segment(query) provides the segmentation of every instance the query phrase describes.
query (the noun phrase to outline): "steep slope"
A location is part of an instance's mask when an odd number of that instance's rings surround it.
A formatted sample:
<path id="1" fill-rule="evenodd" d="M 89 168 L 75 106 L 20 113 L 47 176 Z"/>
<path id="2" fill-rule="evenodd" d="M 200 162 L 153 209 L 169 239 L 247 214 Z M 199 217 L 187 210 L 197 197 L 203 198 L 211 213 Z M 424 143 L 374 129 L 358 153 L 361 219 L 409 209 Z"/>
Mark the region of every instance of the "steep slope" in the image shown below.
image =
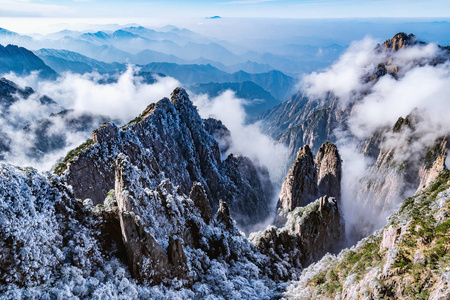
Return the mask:
<path id="1" fill-rule="evenodd" d="M 271 282 L 264 274 L 263 256 L 243 237 L 239 234 L 227 212 L 227 206 L 222 203 L 215 218 L 200 213 L 201 205 L 205 205 L 205 194 L 200 185 L 194 185 L 190 200 L 164 179 L 156 189 L 150 189 L 148 184 L 152 179 L 142 172 L 139 165 L 133 165 L 125 156 L 119 155 L 117 163 L 116 191 L 109 194 L 104 204 L 93 207 L 90 201 L 82 202 L 74 198 L 70 188 L 57 177 L 49 174 L 42 175 L 30 168 L 22 169 L 0 164 L 0 203 L 1 207 L 0 240 L 0 292 L 5 299 L 34 297 L 39 298 L 68 297 L 89 298 L 93 297 L 108 298 L 126 297 L 135 298 L 173 297 L 188 298 L 201 298 L 211 294 L 224 298 L 232 298 L 244 294 L 249 298 L 269 298 L 274 295 L 270 288 Z"/>
<path id="2" fill-rule="evenodd" d="M 44 63 L 43 61 L 30 51 L 24 48 L 13 45 L 8 45 L 5 47 L 0 44 L 0 73 L 4 74 L 12 72 L 20 76 L 29 75 L 33 71 L 38 71 L 41 78 L 48 79 L 56 79 L 57 73 Z"/>
<path id="3" fill-rule="evenodd" d="M 317 151 L 322 143 L 328 140 L 335 142 L 337 140 L 334 134 L 334 129 L 340 126 L 345 126 L 345 120 L 350 110 L 338 107 L 339 101 L 336 97 L 331 94 L 324 98 L 312 100 L 303 93 L 299 91 L 288 100 L 261 114 L 256 120 L 262 120 L 268 133 L 284 144 L 289 147 L 291 156 L 295 156 L 296 150 L 304 145 L 309 145 L 313 151 Z"/>
<path id="4" fill-rule="evenodd" d="M 29 297 L 42 298 L 62 297 L 99 298 L 125 297 L 138 298 L 161 297 L 202 298 L 211 294 L 227 299 L 243 296 L 253 299 L 268 299 L 276 296 L 272 278 L 279 278 L 287 269 L 274 269 L 268 264 L 269 258 L 261 254 L 238 230 L 232 214 L 248 222 L 261 217 L 269 181 L 263 182 L 249 158 L 230 156 L 221 162 L 219 145 L 204 127 L 214 134 L 227 130 L 216 121 L 203 122 L 182 88 L 174 91 L 171 100 L 164 99 L 150 106 L 138 117 L 120 130 L 112 123 L 106 123 L 92 133 L 94 139 L 67 154 L 66 161 L 57 168 L 56 174 L 64 170 L 62 177 L 49 173 L 41 174 L 31 168 L 22 169 L 6 164 L 0 164 L 0 282 L 0 293 L 7 298 Z M 112 182 L 106 194 L 99 194 L 110 178 Z"/>
<path id="5" fill-rule="evenodd" d="M 286 291 L 285 297 L 289 299 L 334 298 L 345 299 L 353 299 L 361 295 L 371 299 L 448 299 L 450 296 L 448 275 L 450 271 L 449 249 L 450 241 L 449 231 L 450 221 L 449 217 L 450 207 L 450 188 L 449 184 L 450 174 L 449 170 L 443 170 L 428 188 L 415 196 L 404 200 L 401 207 L 389 218 L 388 223 L 383 229 L 364 239 L 351 249 L 345 250 L 337 256 L 328 255 L 319 262 L 306 269 L 298 282 L 294 282 Z"/>
<path id="6" fill-rule="evenodd" d="M 354 45 L 332 66 L 322 73 L 312 74 L 305 80 L 305 91 L 297 93 L 289 101 L 282 103 L 261 115 L 259 119 L 265 121 L 267 131 L 275 138 L 289 147 L 292 161 L 298 148 L 308 144 L 315 152 L 324 141 L 329 140 L 345 150 L 347 165 L 344 187 L 346 200 L 342 207 L 351 218 L 346 224 L 348 234 L 353 237 L 351 243 L 355 242 L 380 227 L 402 199 L 412 195 L 430 180 L 428 176 L 443 169 L 448 149 L 447 141 L 449 133 L 445 117 L 436 117 L 429 115 L 431 110 L 446 110 L 444 103 L 446 92 L 437 100 L 435 94 L 438 94 L 439 87 L 427 90 L 428 85 L 422 82 L 429 76 L 421 73 L 426 70 L 433 74 L 448 73 L 449 52 L 444 48 L 436 45 L 420 43 L 413 35 L 399 33 L 383 44 L 370 43 L 366 40 Z M 345 80 L 343 70 L 347 70 L 358 79 L 345 89 L 343 84 L 334 85 L 341 76 Z M 415 75 L 418 80 L 410 85 L 405 84 Z M 368 218 L 366 211 L 377 211 L 374 217 Z M 368 58 L 361 65 L 357 57 Z M 414 87 L 415 93 L 404 94 Z M 397 88 L 395 94 L 390 94 L 394 86 Z M 420 108 L 410 105 L 410 103 L 420 104 Z M 439 103 L 426 104 L 436 99 Z M 449 85 L 444 79 L 443 87 Z M 385 119 L 390 114 L 389 121 Z"/>
<path id="7" fill-rule="evenodd" d="M 302 269 L 319 259 L 328 252 L 339 250 L 344 231 L 343 221 L 338 200 L 333 196 L 340 197 L 341 165 L 339 154 L 335 146 L 327 142 L 319 149 L 315 163 L 308 145 L 300 149 L 298 155 L 283 184 L 278 203 L 278 215 L 275 220 L 275 225 L 268 226 L 264 231 L 252 233 L 249 238 L 261 252 L 269 257 L 272 265 L 289 269 L 289 273 L 282 273 L 279 279 L 288 280 L 300 275 Z M 277 261 L 282 260 L 282 265 Z"/>
<path id="8" fill-rule="evenodd" d="M 164 99 L 155 104 L 151 104 L 141 115 L 120 130 L 113 123 L 105 124 L 93 133 L 93 139 L 68 154 L 64 161 L 57 166 L 55 172 L 64 176 L 73 189 L 75 196 L 82 199 L 89 198 L 96 204 L 102 203 L 108 192 L 114 188 L 114 173 L 113 164 L 119 152 L 129 156 L 132 161 L 140 161 L 146 173 L 153 174 L 153 189 L 160 182 L 162 174 L 187 195 L 192 187 L 193 182 L 200 182 L 205 189 L 213 209 L 217 209 L 220 199 L 224 200 L 229 206 L 234 217 L 243 228 L 263 220 L 268 216 L 272 191 L 270 180 L 265 170 L 258 170 L 248 158 L 231 154 L 221 162 L 218 142 L 205 130 L 203 121 L 183 89 L 177 89 L 173 92 L 171 100 Z"/>
<path id="9" fill-rule="evenodd" d="M 297 207 L 304 207 L 320 196 L 325 196 L 333 197 L 339 200 L 341 196 L 340 188 L 342 172 L 342 164 L 340 156 L 336 146 L 326 141 L 320 148 L 314 160 L 311 149 L 307 145 L 300 149 L 298 153 L 297 158 L 290 169 L 282 186 L 278 202 L 278 207 L 282 214 L 291 211 Z"/>
<path id="10" fill-rule="evenodd" d="M 337 96 L 332 90 L 327 90 L 320 96 L 312 94 L 307 91 L 296 92 L 288 101 L 282 103 L 258 116 L 257 120 L 261 120 L 265 125 L 268 133 L 290 148 L 292 157 L 295 157 L 297 149 L 305 145 L 311 146 L 313 151 L 317 151 L 319 147 L 326 139 L 336 143 L 337 139 L 335 133 L 336 129 L 347 131 L 347 119 L 352 114 L 354 107 L 358 106 L 366 96 L 373 92 L 371 88 L 381 79 L 388 77 L 393 77 L 397 79 L 408 71 L 417 66 L 442 64 L 450 58 L 448 51 L 437 52 L 434 58 L 425 52 L 424 57 L 412 58 L 407 57 L 402 58 L 405 52 L 398 52 L 407 50 L 414 46 L 425 47 L 424 43 L 417 40 L 412 34 L 398 33 L 393 38 L 376 47 L 375 51 L 379 57 L 380 63 L 375 67 L 373 62 L 369 62 L 370 66 L 365 67 L 371 71 L 360 70 L 359 79 L 364 85 L 362 91 L 350 91 L 349 99 Z M 350 60 L 345 62 L 354 67 L 355 60 Z M 421 47 L 416 49 L 421 52 Z M 406 65 L 400 67 L 401 63 Z"/>

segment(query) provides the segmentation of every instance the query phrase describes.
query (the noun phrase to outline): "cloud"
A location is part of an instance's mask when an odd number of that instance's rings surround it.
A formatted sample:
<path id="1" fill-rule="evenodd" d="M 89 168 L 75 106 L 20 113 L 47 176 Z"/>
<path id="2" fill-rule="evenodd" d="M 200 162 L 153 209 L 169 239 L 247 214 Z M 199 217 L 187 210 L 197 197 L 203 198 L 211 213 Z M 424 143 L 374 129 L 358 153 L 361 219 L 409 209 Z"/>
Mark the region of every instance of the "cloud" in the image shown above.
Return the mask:
<path id="1" fill-rule="evenodd" d="M 319 73 L 313 73 L 303 78 L 301 85 L 310 98 L 323 98 L 329 93 L 336 95 L 342 108 L 350 112 L 342 125 L 334 131 L 337 138 L 336 143 L 343 159 L 342 206 L 348 234 L 358 235 L 357 239 L 384 225 L 386 219 L 403 199 L 414 194 L 417 187 L 406 181 L 395 168 L 385 169 L 375 165 L 375 159 L 362 154 L 361 149 L 362 143 L 381 134 L 381 149 L 392 154 L 393 163 L 399 165 L 406 161 L 411 165 L 418 167 L 422 158 L 428 147 L 434 147 L 437 139 L 450 134 L 450 120 L 447 115 L 450 110 L 450 61 L 436 65 L 438 55 L 443 54 L 435 44 L 410 46 L 395 52 L 382 51 L 377 42 L 369 37 L 361 41 L 352 43 L 348 50 L 331 67 Z M 391 130 L 399 117 L 406 118 L 411 113 L 416 121 L 412 129 L 406 129 L 394 134 Z M 383 74 L 377 79 L 373 76 L 385 66 L 387 74 Z"/>
<path id="2" fill-rule="evenodd" d="M 32 166 L 40 170 L 50 170 L 58 159 L 90 137 L 92 130 L 101 125 L 105 118 L 118 121 L 122 124 L 134 118 L 142 112 L 147 105 L 170 95 L 174 88 L 180 85 L 178 81 L 169 77 L 156 77 L 156 82 L 152 84 L 146 84 L 141 77 L 136 75 L 136 70 L 133 66 L 129 66 L 126 72 L 120 75 L 116 82 L 105 84 L 98 83 L 104 77 L 95 73 L 82 75 L 67 73 L 56 81 L 39 81 L 36 72 L 27 77 L 18 77 L 12 74 L 7 75 L 7 78 L 22 86 L 32 86 L 37 93 L 26 99 L 20 99 L 10 107 L 6 117 L 0 118 L 0 133 L 6 134 L 5 140 L 9 141 L 9 151 L 3 152 L 4 160 L 19 166 Z M 62 144 L 52 150 L 42 154 L 36 149 L 36 143 L 45 143 L 49 141 L 39 141 L 42 136 L 33 135 L 44 126 L 38 125 L 37 131 L 32 130 L 24 131 L 24 126 L 31 124 L 30 130 L 35 122 L 47 117 L 51 114 L 61 111 L 62 107 L 76 111 L 67 117 L 75 118 L 79 116 L 88 114 L 94 118 L 83 130 L 67 128 L 67 123 L 61 118 L 50 117 L 51 123 L 45 131 L 46 136 L 56 138 Z M 47 95 L 59 104 L 48 106 L 40 103 L 39 99 L 40 95 Z"/>
<path id="3" fill-rule="evenodd" d="M 236 97 L 234 92 L 229 90 L 224 92 L 217 97 L 211 98 L 205 95 L 195 95 L 190 97 L 198 108 L 200 115 L 204 118 L 212 117 L 221 120 L 224 125 L 230 130 L 232 142 L 225 156 L 231 153 L 235 155 L 243 155 L 249 157 L 253 162 L 257 166 L 266 168 L 269 172 L 270 178 L 273 183 L 273 187 L 274 191 L 279 191 L 286 174 L 288 170 L 286 166 L 289 158 L 289 152 L 287 148 L 263 133 L 259 123 L 249 124 L 246 123 L 246 114 L 244 109 L 245 99 L 241 99 Z M 250 232 L 266 229 L 267 225 L 272 223 L 276 213 L 276 205 L 278 198 L 278 194 L 274 193 L 271 203 L 271 210 L 273 214 L 259 224 L 255 224 L 245 231 Z"/>
<path id="4" fill-rule="evenodd" d="M 95 73 L 91 73 L 83 75 L 66 73 L 55 82 L 51 81 L 38 81 L 35 75 L 25 78 L 12 78 L 11 80 L 17 82 L 22 85 L 27 85 L 32 87 L 40 93 L 48 96 L 56 101 L 66 108 L 74 109 L 78 111 L 110 116 L 113 119 L 119 119 L 126 122 L 135 117 L 143 111 L 147 105 L 169 95 L 180 83 L 172 77 L 160 77 L 156 75 L 156 82 L 153 84 L 146 84 L 141 77 L 136 75 L 137 70 L 134 66 L 129 65 L 126 71 L 118 77 L 117 81 L 107 84 L 99 83 L 104 76 Z"/>
<path id="5" fill-rule="evenodd" d="M 377 41 L 369 37 L 367 37 L 361 41 L 353 42 L 342 56 L 329 68 L 323 72 L 314 72 L 304 77 L 300 85 L 301 89 L 305 91 L 311 98 L 324 98 L 329 91 L 333 92 L 337 96 L 346 102 L 352 99 L 352 95 L 356 96 L 371 85 L 369 82 L 364 82 L 364 78 L 369 74 L 373 74 L 379 63 L 385 59 L 385 54 L 376 50 Z"/>
<path id="6" fill-rule="evenodd" d="M 246 100 L 242 99 L 236 97 L 234 92 L 229 90 L 224 92 L 217 97 L 211 98 L 205 95 L 194 95 L 192 98 L 194 103 L 198 108 L 200 115 L 204 118 L 212 117 L 221 120 L 226 127 L 230 130 L 233 143 L 227 154 L 231 153 L 244 155 L 250 158 L 257 164 L 268 168 L 273 181 L 281 183 L 287 171 L 285 167 L 288 156 L 288 149 L 263 133 L 259 123 L 249 124 L 246 123 L 246 115 L 244 107 Z"/>

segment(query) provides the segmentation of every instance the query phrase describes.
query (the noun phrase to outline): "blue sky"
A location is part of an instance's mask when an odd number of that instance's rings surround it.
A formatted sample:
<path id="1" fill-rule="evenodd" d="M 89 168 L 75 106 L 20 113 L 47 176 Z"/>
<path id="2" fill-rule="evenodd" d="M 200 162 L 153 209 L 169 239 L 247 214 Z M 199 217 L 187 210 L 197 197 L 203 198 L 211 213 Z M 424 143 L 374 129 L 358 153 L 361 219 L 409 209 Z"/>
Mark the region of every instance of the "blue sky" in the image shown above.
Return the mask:
<path id="1" fill-rule="evenodd" d="M 264 17 L 287 18 L 356 18 L 379 17 L 450 17 L 450 0 L 430 0 L 426 1 L 406 0 L 270 0 L 212 0 L 206 1 L 192 0 L 178 1 L 116 0 L 0 0 L 0 17 L 24 17 L 71 18 L 130 18 L 175 17 L 204 17 L 218 15 L 225 17 Z"/>

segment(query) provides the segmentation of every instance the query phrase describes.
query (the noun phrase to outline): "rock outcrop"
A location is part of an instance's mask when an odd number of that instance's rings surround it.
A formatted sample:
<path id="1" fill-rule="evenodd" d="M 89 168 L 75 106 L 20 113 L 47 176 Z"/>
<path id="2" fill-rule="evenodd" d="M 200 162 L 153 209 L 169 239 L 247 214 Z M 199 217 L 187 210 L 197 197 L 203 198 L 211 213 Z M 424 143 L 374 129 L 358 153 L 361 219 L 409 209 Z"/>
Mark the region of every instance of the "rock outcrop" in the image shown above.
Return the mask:
<path id="1" fill-rule="evenodd" d="M 406 33 L 402 32 L 401 33 L 397 33 L 393 38 L 388 40 L 383 43 L 383 49 L 386 50 L 396 51 L 404 47 L 417 44 L 418 42 L 415 36 L 412 34 L 407 35 Z"/>
<path id="2" fill-rule="evenodd" d="M 341 165 L 340 157 L 336 146 L 326 141 L 320 148 L 314 161 L 310 148 L 306 145 L 299 150 L 297 159 L 290 170 L 283 184 L 278 204 L 278 215 L 275 221 L 276 226 L 269 226 L 266 230 L 251 234 L 250 239 L 262 253 L 268 255 L 271 265 L 276 265 L 279 271 L 275 277 L 280 280 L 286 280 L 293 276 L 299 275 L 302 269 L 321 258 L 325 253 L 339 249 L 339 244 L 344 231 L 343 223 L 339 208 L 337 199 L 328 195 L 340 197 Z M 286 268 L 290 272 L 283 272 Z"/>
<path id="3" fill-rule="evenodd" d="M 280 104 L 260 115 L 257 119 L 262 121 L 267 132 L 280 142 L 284 144 L 289 148 L 291 157 L 295 159 L 298 149 L 305 145 L 309 145 L 313 152 L 317 152 L 321 145 L 326 141 L 337 141 L 333 131 L 340 124 L 345 124 L 344 120 L 351 111 L 339 106 L 339 99 L 335 96 L 329 93 L 326 97 L 319 99 L 310 99 L 303 91 L 295 94 L 287 101 Z"/>
<path id="4" fill-rule="evenodd" d="M 148 284 L 154 284 L 167 283 L 174 278 L 182 280 L 190 281 L 189 270 L 186 264 L 186 259 L 180 239 L 169 236 L 168 254 L 151 233 L 146 229 L 150 226 L 142 216 L 142 208 L 146 206 L 140 204 L 145 199 L 137 199 L 134 190 L 128 190 L 136 184 L 127 177 L 132 172 L 130 164 L 124 156 L 120 154 L 116 162 L 115 187 L 116 198 L 118 206 L 118 211 L 123 242 L 127 253 L 128 262 L 133 276 L 143 283 Z M 155 201 L 153 198 L 148 201 Z"/>
<path id="5" fill-rule="evenodd" d="M 132 161 L 140 161 L 143 170 L 152 178 L 148 188 L 156 188 L 161 180 L 162 173 L 185 195 L 189 195 L 194 183 L 199 182 L 204 189 L 214 209 L 219 208 L 219 199 L 225 201 L 239 224 L 245 229 L 246 225 L 253 224 L 266 218 L 269 214 L 270 199 L 273 192 L 267 172 L 259 169 L 246 157 L 230 155 L 222 161 L 219 144 L 206 129 L 214 133 L 221 132 L 226 135 L 226 128 L 218 122 L 207 121 L 206 126 L 185 91 L 180 88 L 173 92 L 171 100 L 165 98 L 155 104 L 151 104 L 141 115 L 127 125 L 119 129 L 112 124 L 106 124 L 93 132 L 93 139 L 72 154 L 56 168 L 56 173 L 63 174 L 68 183 L 73 186 L 75 196 L 80 199 L 91 198 L 94 204 L 102 203 L 108 192 L 114 188 L 114 174 L 113 165 L 118 154 L 123 153 Z"/>
<path id="6" fill-rule="evenodd" d="M 304 270 L 300 279 L 293 282 L 287 289 L 283 297 L 290 299 L 354 299 L 362 295 L 371 299 L 450 299 L 449 287 L 450 283 L 449 273 L 450 265 L 448 258 L 450 253 L 448 231 L 450 224 L 450 170 L 443 170 L 439 175 L 427 188 L 418 194 L 403 201 L 401 207 L 388 219 L 388 223 L 385 227 L 366 238 L 350 249 L 345 249 L 338 256 L 327 255 L 320 261 Z"/>
<path id="7" fill-rule="evenodd" d="M 302 269 L 321 258 L 325 254 L 338 248 L 343 228 L 337 202 L 335 198 L 324 196 L 311 203 L 304 207 L 298 207 L 287 214 L 287 220 L 285 225 L 280 228 L 274 226 L 270 226 L 264 231 L 251 234 L 250 239 L 262 253 L 267 255 L 270 259 L 270 264 L 276 266 L 282 271 L 285 267 L 289 272 L 278 274 L 280 280 L 287 280 L 300 274 Z"/>
<path id="8" fill-rule="evenodd" d="M 315 167 L 317 171 L 317 179 L 318 191 L 319 195 L 328 195 L 335 198 L 339 201 L 341 194 L 342 165 L 342 163 L 337 147 L 333 144 L 327 141 L 319 148 L 319 149 L 315 159 Z"/>
<path id="9" fill-rule="evenodd" d="M 340 199 L 342 165 L 340 156 L 336 146 L 326 141 L 320 148 L 314 161 L 312 153 L 308 145 L 305 146 L 299 150 L 297 159 L 289 171 L 283 184 L 278 203 L 278 207 L 282 214 L 291 211 L 297 207 L 305 206 L 321 196 L 335 197 L 336 199 Z"/>
<path id="10" fill-rule="evenodd" d="M 301 206 L 305 206 L 315 200 L 318 194 L 317 179 L 317 172 L 315 168 L 313 156 L 308 144 L 298 151 L 297 159 L 289 171 L 282 186 L 278 204 L 278 208 L 284 211 L 291 211 L 295 208 Z"/>
<path id="11" fill-rule="evenodd" d="M 400 117 L 393 127 L 381 130 L 361 143 L 360 148 L 363 153 L 370 157 L 376 158 L 374 164 L 367 169 L 365 175 L 360 182 L 361 186 L 357 196 L 358 202 L 379 212 L 381 222 L 395 209 L 399 200 L 410 196 L 427 188 L 432 181 L 446 168 L 445 163 L 449 148 L 447 143 L 448 137 L 441 137 L 436 139 L 433 146 L 428 147 L 424 146 L 413 148 L 422 137 L 422 133 L 416 130 L 417 124 L 421 121 L 417 115 L 411 114 L 404 118 Z M 374 229 L 370 226 L 365 229 L 363 235 L 366 235 Z"/>
<path id="12" fill-rule="evenodd" d="M 66 160 L 57 170 L 63 176 L 47 173 L 43 175 L 32 169 L 22 169 L 0 164 L 0 220 L 0 293 L 7 298 L 15 298 L 19 295 L 31 295 L 48 299 L 63 294 L 68 297 L 113 297 L 125 294 L 140 298 L 148 298 L 156 295 L 188 297 L 203 298 L 210 294 L 231 298 L 245 293 L 249 298 L 271 297 L 275 294 L 267 288 L 281 272 L 264 263 L 270 260 L 240 233 L 233 218 L 233 209 L 237 210 L 248 219 L 259 215 L 258 206 L 265 189 L 256 168 L 248 158 L 231 155 L 222 162 L 218 144 L 204 129 L 202 121 L 182 88 L 174 92 L 173 101 L 166 99 L 148 107 L 136 120 L 123 128 L 118 128 L 112 123 L 106 123 L 93 133 L 93 138 L 70 152 Z M 238 203 L 243 198 L 250 203 Z M 218 213 L 213 214 L 215 204 Z"/>

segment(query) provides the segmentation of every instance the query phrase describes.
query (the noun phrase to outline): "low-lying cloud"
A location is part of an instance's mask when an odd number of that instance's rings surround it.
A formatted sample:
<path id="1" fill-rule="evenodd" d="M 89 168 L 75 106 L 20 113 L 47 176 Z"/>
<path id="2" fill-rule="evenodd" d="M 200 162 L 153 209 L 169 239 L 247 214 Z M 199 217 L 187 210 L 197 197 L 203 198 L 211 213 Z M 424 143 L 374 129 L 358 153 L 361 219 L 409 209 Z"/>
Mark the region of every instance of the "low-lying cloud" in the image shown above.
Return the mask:
<path id="1" fill-rule="evenodd" d="M 220 120 L 230 131 L 232 139 L 232 143 L 228 153 L 241 154 L 251 158 L 256 164 L 268 168 L 273 181 L 277 182 L 281 182 L 286 174 L 286 165 L 288 157 L 288 149 L 283 145 L 276 142 L 271 138 L 263 133 L 259 123 L 249 124 L 246 123 L 246 115 L 244 107 L 246 99 L 241 99 L 236 97 L 234 92 L 229 90 L 224 92 L 217 97 L 211 98 L 205 95 L 197 95 L 192 98 L 194 103 L 198 108 L 200 115 L 204 118 L 212 117 Z"/>
<path id="2" fill-rule="evenodd" d="M 155 76 L 155 83 L 147 84 L 143 78 L 137 75 L 137 69 L 130 65 L 127 70 L 114 81 L 96 73 L 81 75 L 69 73 L 64 74 L 56 81 L 40 81 L 36 73 L 26 77 L 19 77 L 13 74 L 8 74 L 4 76 L 23 87 L 30 86 L 37 92 L 26 99 L 20 98 L 11 106 L 0 121 L 1 131 L 8 143 L 8 150 L 3 152 L 3 160 L 19 166 L 32 166 L 41 170 L 50 170 L 58 158 L 62 157 L 69 151 L 90 137 L 91 131 L 100 125 L 104 120 L 112 120 L 124 124 L 141 113 L 147 105 L 168 96 L 181 83 L 170 77 L 163 77 Z M 60 111 L 64 109 L 74 110 L 70 114 L 71 119 L 87 115 L 93 117 L 92 121 L 81 130 L 67 128 L 67 124 L 59 117 L 50 117 L 51 123 L 46 132 L 47 136 L 59 139 L 62 144 L 53 151 L 42 153 L 35 149 L 40 137 L 33 134 L 33 130 L 24 130 L 24 126 L 31 125 L 30 129 L 34 128 L 34 123 Z M 42 104 L 38 99 L 44 95 L 50 97 L 57 103 L 52 105 Z"/>
<path id="3" fill-rule="evenodd" d="M 437 58 L 444 55 L 436 44 L 408 46 L 395 52 L 382 51 L 382 46 L 369 37 L 361 41 L 353 43 L 337 62 L 322 73 L 313 73 L 303 78 L 302 87 L 311 99 L 325 97 L 329 92 L 339 97 L 340 106 L 349 108 L 351 112 L 344 125 L 336 130 L 337 144 L 343 160 L 342 205 L 346 222 L 347 234 L 358 230 L 357 234 L 362 234 L 361 230 L 373 229 L 384 225 L 386 218 L 395 208 L 404 197 L 409 196 L 416 191 L 395 174 L 391 174 L 397 182 L 386 182 L 379 189 L 390 190 L 389 195 L 362 190 L 367 180 L 377 181 L 380 176 L 387 176 L 372 168 L 376 158 L 371 158 L 363 155 L 359 147 L 361 142 L 381 132 L 384 136 L 381 148 L 398 150 L 393 152 L 393 159 L 400 164 L 404 161 L 415 162 L 428 147 L 433 147 L 438 137 L 447 136 L 450 132 L 450 119 L 447 114 L 450 109 L 450 62 L 437 64 Z M 392 133 L 391 129 L 400 117 L 406 118 L 410 114 L 414 115 L 415 123 L 412 129 L 408 128 L 399 133 Z M 377 79 L 373 76 L 384 66 L 387 73 Z"/>

